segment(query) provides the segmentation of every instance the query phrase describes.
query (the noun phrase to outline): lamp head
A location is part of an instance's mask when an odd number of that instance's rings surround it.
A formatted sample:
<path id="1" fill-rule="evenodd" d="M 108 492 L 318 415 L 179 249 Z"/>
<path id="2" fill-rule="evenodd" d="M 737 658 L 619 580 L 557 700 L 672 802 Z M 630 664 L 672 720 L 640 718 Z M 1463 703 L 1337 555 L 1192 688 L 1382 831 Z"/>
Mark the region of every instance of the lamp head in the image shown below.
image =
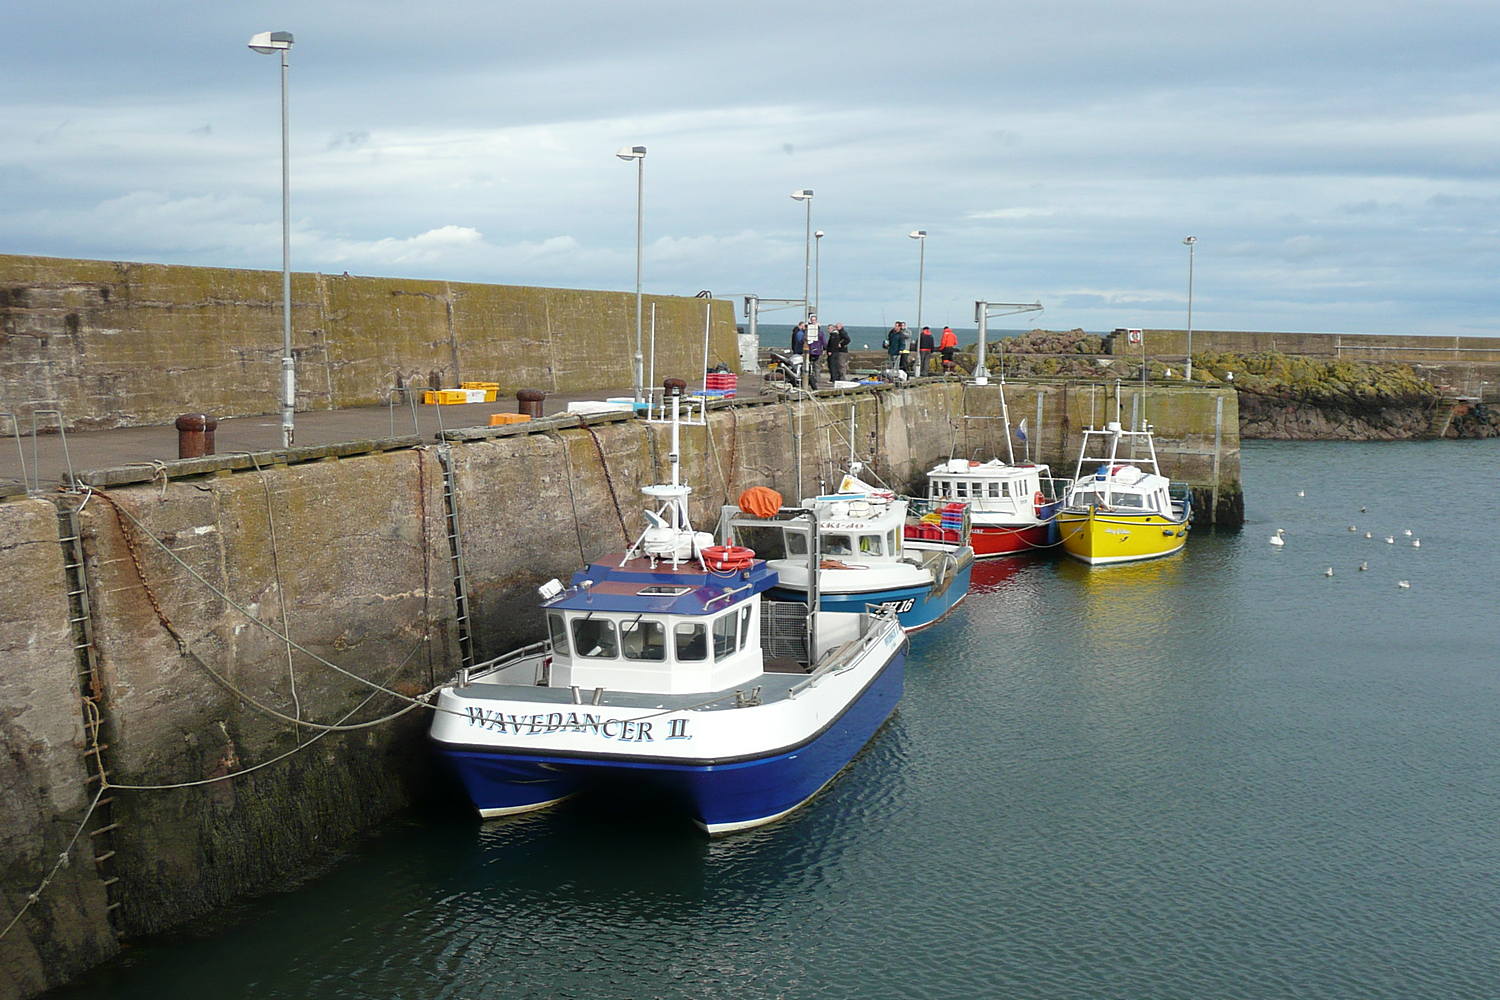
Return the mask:
<path id="1" fill-rule="evenodd" d="M 1197 242 L 1197 238 L 1194 236 L 1188 236 L 1182 239 L 1182 243 L 1191 247 Z"/>
<path id="2" fill-rule="evenodd" d="M 790 197 L 794 200 L 802 201 L 812 199 L 815 193 L 810 189 L 801 189 L 791 193 Z"/>
<path id="3" fill-rule="evenodd" d="M 615 155 L 622 160 L 627 161 L 644 159 L 647 152 L 646 147 L 641 145 L 621 147 Z"/>
<path id="4" fill-rule="evenodd" d="M 909 238 L 921 240 L 925 239 L 927 236 L 927 231 L 923 230 L 915 230 L 908 234 Z"/>
<path id="5" fill-rule="evenodd" d="M 278 51 L 288 50 L 293 46 L 294 36 L 289 32 L 281 31 L 269 32 L 256 33 L 248 42 L 248 47 L 261 54 L 271 54 Z"/>
<path id="6" fill-rule="evenodd" d="M 825 232 L 821 230 L 816 230 L 813 235 L 816 239 L 820 239 L 825 236 Z"/>

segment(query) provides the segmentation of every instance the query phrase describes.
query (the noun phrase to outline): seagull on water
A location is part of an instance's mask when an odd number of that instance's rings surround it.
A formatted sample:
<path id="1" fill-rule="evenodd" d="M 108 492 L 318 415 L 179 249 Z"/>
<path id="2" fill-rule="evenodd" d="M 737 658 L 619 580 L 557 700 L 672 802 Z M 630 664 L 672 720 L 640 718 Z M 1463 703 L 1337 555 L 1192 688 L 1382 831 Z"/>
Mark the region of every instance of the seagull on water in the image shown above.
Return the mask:
<path id="1" fill-rule="evenodd" d="M 1405 580 L 1400 580 L 1397 584 L 1398 588 L 1403 589 L 1410 589 L 1410 585 L 1409 581 Z"/>
<path id="2" fill-rule="evenodd" d="M 1362 506 L 1359 512 L 1361 513 L 1365 513 L 1367 512 L 1367 508 Z"/>
<path id="3" fill-rule="evenodd" d="M 1412 547 L 1416 548 L 1420 547 L 1421 543 L 1419 538 L 1413 538 L 1411 543 Z"/>
<path id="4" fill-rule="evenodd" d="M 1334 577 L 1334 570 L 1331 566 L 1326 568 L 1323 575 L 1326 577 Z"/>
<path id="5" fill-rule="evenodd" d="M 1275 534 L 1269 538 L 1269 543 L 1274 546 L 1284 546 L 1284 541 L 1282 536 L 1284 535 L 1284 529 L 1278 528 Z"/>
<path id="6" fill-rule="evenodd" d="M 1348 525 L 1348 530 L 1352 533 L 1358 531 L 1357 526 L 1353 525 Z"/>
<path id="7" fill-rule="evenodd" d="M 1367 531 L 1363 534 L 1365 539 L 1370 539 L 1373 537 L 1371 532 Z"/>
<path id="8" fill-rule="evenodd" d="M 1357 569 L 1360 571 L 1368 571 L 1368 562 L 1362 562 Z"/>
<path id="9" fill-rule="evenodd" d="M 1405 529 L 1402 534 L 1406 537 L 1411 537 L 1413 533 L 1411 529 Z"/>
<path id="10" fill-rule="evenodd" d="M 1394 544 L 1394 536 L 1386 536 L 1384 540 L 1388 544 Z"/>
<path id="11" fill-rule="evenodd" d="M 1298 490 L 1296 495 L 1300 498 L 1305 496 L 1305 491 L 1301 490 Z"/>

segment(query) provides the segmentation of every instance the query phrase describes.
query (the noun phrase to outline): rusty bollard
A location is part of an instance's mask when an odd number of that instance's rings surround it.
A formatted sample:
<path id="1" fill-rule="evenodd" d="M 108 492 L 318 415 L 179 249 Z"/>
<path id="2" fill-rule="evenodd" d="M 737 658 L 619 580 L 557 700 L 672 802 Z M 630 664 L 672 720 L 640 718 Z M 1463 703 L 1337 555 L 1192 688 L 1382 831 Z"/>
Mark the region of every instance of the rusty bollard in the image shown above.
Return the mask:
<path id="1" fill-rule="evenodd" d="M 178 432 L 179 458 L 194 458 L 214 455 L 215 450 L 214 432 L 217 426 L 217 418 L 203 413 L 190 413 L 181 415 L 174 421 Z"/>
<path id="2" fill-rule="evenodd" d="M 516 392 L 517 406 L 517 413 L 528 415 L 534 419 L 541 419 L 543 415 L 543 403 L 546 393 L 540 390 L 532 389 L 521 389 Z"/>

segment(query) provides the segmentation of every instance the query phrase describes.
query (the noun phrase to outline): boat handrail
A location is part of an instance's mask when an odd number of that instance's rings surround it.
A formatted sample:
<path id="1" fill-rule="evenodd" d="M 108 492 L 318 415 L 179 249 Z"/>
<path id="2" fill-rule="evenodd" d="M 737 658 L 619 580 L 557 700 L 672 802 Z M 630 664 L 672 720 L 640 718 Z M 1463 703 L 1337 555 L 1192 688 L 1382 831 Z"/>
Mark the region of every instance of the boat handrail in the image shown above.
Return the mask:
<path id="1" fill-rule="evenodd" d="M 803 680 L 792 686 L 788 691 L 787 698 L 795 698 L 798 694 L 815 686 L 828 677 L 850 669 L 861 654 L 881 639 L 886 630 L 874 627 L 875 620 L 894 624 L 899 628 L 899 619 L 894 609 L 876 605 L 867 605 L 867 615 L 862 622 L 862 634 L 857 639 L 845 644 L 843 655 L 830 658 L 819 666 Z"/>
<path id="2" fill-rule="evenodd" d="M 753 585 L 748 583 L 739 587 L 730 589 L 714 597 L 708 599 L 703 602 L 703 606 L 705 610 L 718 601 L 725 600 L 739 593 L 753 589 Z"/>
<path id="3" fill-rule="evenodd" d="M 476 673 L 488 671 L 511 665 L 522 660 L 538 655 L 545 655 L 551 651 L 551 640 L 540 640 L 510 651 L 488 660 L 460 669 L 458 677 L 458 686 L 466 686 L 469 682 L 469 677 Z"/>

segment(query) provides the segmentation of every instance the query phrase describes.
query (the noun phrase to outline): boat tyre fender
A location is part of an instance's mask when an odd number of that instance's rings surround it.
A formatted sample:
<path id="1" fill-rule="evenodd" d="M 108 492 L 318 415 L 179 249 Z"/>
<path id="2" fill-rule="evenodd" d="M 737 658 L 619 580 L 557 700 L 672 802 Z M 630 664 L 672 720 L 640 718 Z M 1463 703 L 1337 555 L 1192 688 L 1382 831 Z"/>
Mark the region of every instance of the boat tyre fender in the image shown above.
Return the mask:
<path id="1" fill-rule="evenodd" d="M 710 546 L 702 549 L 702 556 L 711 569 L 723 572 L 742 570 L 750 567 L 755 554 L 753 550 L 746 547 L 729 545 L 731 546 Z"/>

